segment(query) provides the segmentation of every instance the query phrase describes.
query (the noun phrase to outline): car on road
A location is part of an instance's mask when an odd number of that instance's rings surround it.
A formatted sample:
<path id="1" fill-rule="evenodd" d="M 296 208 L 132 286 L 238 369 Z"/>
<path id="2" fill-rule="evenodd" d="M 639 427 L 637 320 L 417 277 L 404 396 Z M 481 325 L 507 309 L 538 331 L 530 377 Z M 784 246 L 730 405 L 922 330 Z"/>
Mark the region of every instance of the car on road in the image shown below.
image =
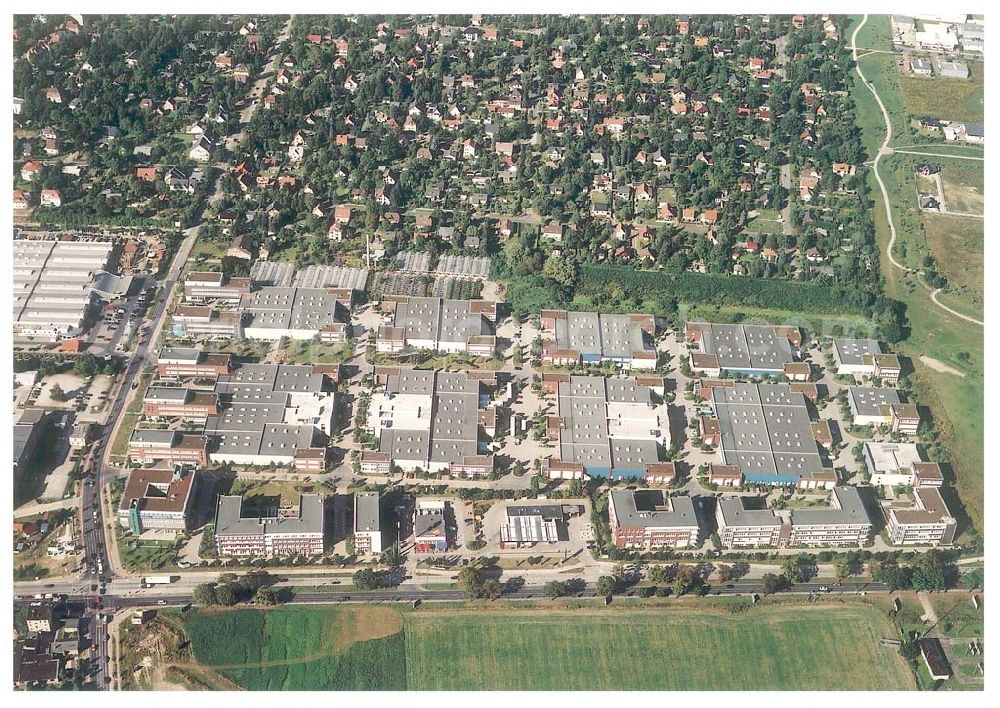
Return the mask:
<path id="1" fill-rule="evenodd" d="M 166 605 L 168 601 L 161 599 L 157 601 L 157 605 Z"/>

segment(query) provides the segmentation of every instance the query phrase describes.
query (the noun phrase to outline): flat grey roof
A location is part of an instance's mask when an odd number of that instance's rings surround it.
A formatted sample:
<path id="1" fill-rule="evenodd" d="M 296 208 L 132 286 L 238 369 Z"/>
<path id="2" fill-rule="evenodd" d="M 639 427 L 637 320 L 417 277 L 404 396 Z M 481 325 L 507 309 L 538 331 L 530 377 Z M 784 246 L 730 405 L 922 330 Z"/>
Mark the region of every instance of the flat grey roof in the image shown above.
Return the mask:
<path id="1" fill-rule="evenodd" d="M 356 531 L 380 531 L 380 498 L 378 492 L 360 492 L 355 494 L 355 508 L 354 527 Z"/>
<path id="2" fill-rule="evenodd" d="M 809 477 L 824 470 L 818 447 L 812 432 L 811 423 L 804 395 L 790 390 L 788 384 L 763 384 L 737 383 L 732 387 L 717 387 L 712 389 L 712 405 L 718 418 L 721 437 L 721 450 L 725 464 L 737 465 L 744 474 L 794 475 L 798 477 Z"/>
<path id="3" fill-rule="evenodd" d="M 878 341 L 873 339 L 834 339 L 833 343 L 841 363 L 845 365 L 860 365 L 863 363 L 862 358 L 866 353 L 872 355 L 882 353 L 881 347 Z"/>
<path id="4" fill-rule="evenodd" d="M 458 342 L 467 341 L 471 336 L 492 335 L 493 331 L 487 320 L 480 314 L 471 312 L 471 300 L 455 300 L 426 297 L 410 297 L 406 303 L 399 303 L 396 307 L 393 325 L 404 329 L 406 340 L 430 340 L 450 342 Z"/>
<path id="5" fill-rule="evenodd" d="M 765 526 L 780 526 L 782 522 L 773 509 L 749 510 L 745 508 L 745 497 L 726 497 L 718 500 L 723 519 L 727 527 L 752 526 L 756 527 Z"/>
<path id="6" fill-rule="evenodd" d="M 556 519 L 560 521 L 564 519 L 564 512 L 562 504 L 535 504 L 533 505 L 511 505 L 506 507 L 506 514 L 508 518 L 518 516 L 540 516 L 546 519 Z"/>
<path id="7" fill-rule="evenodd" d="M 150 386 L 146 391 L 144 398 L 144 402 L 159 403 L 183 403 L 187 401 L 192 392 L 188 388 L 178 387 L 156 386 Z"/>
<path id="8" fill-rule="evenodd" d="M 670 497 L 660 490 L 613 490 L 609 494 L 609 502 L 614 508 L 619 525 L 627 527 L 694 527 L 699 526 L 692 498 L 685 496 Z"/>
<path id="9" fill-rule="evenodd" d="M 250 316 L 249 328 L 288 330 L 320 330 L 324 325 L 338 322 L 337 311 L 337 296 L 322 288 L 311 288 L 262 287 L 245 299 L 245 310 Z"/>
<path id="10" fill-rule="evenodd" d="M 882 414 L 881 407 L 885 405 L 898 404 L 902 402 L 897 389 L 851 386 L 848 390 L 849 407 L 855 416 L 876 416 Z"/>
<path id="11" fill-rule="evenodd" d="M 167 362 L 175 363 L 176 362 L 195 364 L 199 361 L 202 353 L 200 349 L 194 348 L 187 348 L 165 347 L 159 350 L 158 355 L 158 360 L 160 363 Z"/>
<path id="12" fill-rule="evenodd" d="M 775 326 L 765 325 L 698 324 L 703 334 L 703 352 L 718 356 L 720 368 L 738 370 L 783 371 L 784 364 L 794 362 L 794 357 L 788 339 L 777 332 Z"/>
<path id="13" fill-rule="evenodd" d="M 444 516 L 441 510 L 434 509 L 432 510 L 424 510 L 414 516 L 414 535 L 416 538 L 425 537 L 433 537 L 445 539 L 446 535 Z"/>
<path id="14" fill-rule="evenodd" d="M 584 356 L 598 356 L 602 358 L 630 358 L 633 352 L 651 348 L 646 341 L 640 324 L 629 319 L 628 315 L 569 311 L 564 319 L 556 319 L 555 338 L 557 345 L 561 348 L 578 351 Z"/>
<path id="15" fill-rule="evenodd" d="M 133 432 L 130 438 L 130 442 L 145 444 L 151 444 L 168 445 L 173 443 L 177 431 L 171 430 L 136 428 Z"/>
<path id="16" fill-rule="evenodd" d="M 222 495 L 218 497 L 215 534 L 219 536 L 236 535 L 277 534 L 322 534 L 324 530 L 324 494 L 301 494 L 299 502 L 298 515 L 281 515 L 277 508 L 255 510 L 247 509 L 248 514 L 254 511 L 262 515 L 244 516 L 243 497 L 238 495 Z"/>
<path id="17" fill-rule="evenodd" d="M 840 486 L 833 489 L 831 500 L 831 507 L 824 509 L 795 508 L 791 510 L 790 517 L 792 526 L 840 524 L 872 524 L 869 507 L 858 488 L 850 486 Z"/>

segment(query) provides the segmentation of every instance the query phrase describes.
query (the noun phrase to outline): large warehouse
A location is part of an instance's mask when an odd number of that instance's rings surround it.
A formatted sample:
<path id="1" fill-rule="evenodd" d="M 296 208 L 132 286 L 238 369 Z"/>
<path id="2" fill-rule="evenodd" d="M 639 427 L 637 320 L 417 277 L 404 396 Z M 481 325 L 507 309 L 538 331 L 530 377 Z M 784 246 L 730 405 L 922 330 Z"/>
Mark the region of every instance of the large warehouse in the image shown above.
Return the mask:
<path id="1" fill-rule="evenodd" d="M 232 374 L 219 376 L 215 389 L 222 409 L 219 414 L 208 418 L 205 431 L 214 444 L 210 456 L 212 460 L 248 465 L 296 465 L 296 452 L 325 447 L 323 439 L 332 433 L 334 410 L 334 394 L 327 385 L 325 375 L 314 371 L 313 366 L 303 365 L 248 364 L 238 367 Z"/>
<path id="2" fill-rule="evenodd" d="M 286 337 L 297 340 L 308 340 L 318 336 L 324 341 L 339 342 L 346 340 L 350 328 L 349 317 L 350 292 L 319 288 L 306 288 L 264 287 L 244 297 L 241 307 L 245 312 L 244 336 L 251 339 L 277 340 Z"/>
<path id="3" fill-rule="evenodd" d="M 82 332 L 90 308 L 96 297 L 94 290 L 95 281 L 107 266 L 114 247 L 112 243 L 105 241 L 63 241 L 14 239 L 13 306 L 14 336 L 32 337 L 54 342 L 63 337 L 74 337 Z"/>
<path id="4" fill-rule="evenodd" d="M 650 389 L 637 383 L 634 378 L 606 378 L 595 376 L 567 376 L 557 384 L 558 400 L 558 416 L 550 416 L 548 427 L 550 438 L 559 440 L 559 459 L 548 463 L 549 476 L 555 478 L 580 478 L 584 476 L 607 478 L 646 478 L 660 467 L 659 448 L 671 445 L 666 405 L 655 403 Z"/>
<path id="5" fill-rule="evenodd" d="M 795 363 L 795 353 L 801 345 L 801 334 L 798 328 L 766 325 L 715 324 L 695 322 L 689 322 L 686 326 L 686 340 L 699 348 L 690 357 L 691 370 L 717 377 L 722 371 L 759 377 L 784 375 L 788 373 L 787 366 Z"/>
<path id="6" fill-rule="evenodd" d="M 483 379 L 465 372 L 456 372 L 392 369 L 385 378 L 385 388 L 372 396 L 367 419 L 368 428 L 379 440 L 379 452 L 388 455 L 390 463 L 406 470 L 420 469 L 474 475 L 486 475 L 493 471 L 493 459 L 486 449 L 487 437 L 495 433 L 495 409 L 488 407 L 489 393 L 485 388 Z"/>
<path id="7" fill-rule="evenodd" d="M 395 297 L 383 299 L 383 306 L 389 313 L 388 320 L 392 323 L 379 327 L 376 347 L 379 352 L 402 352 L 408 347 L 416 349 L 428 349 L 445 353 L 465 353 L 481 356 L 492 356 L 496 348 L 496 339 L 493 324 L 496 318 L 496 302 L 480 300 L 456 300 L 426 297 Z"/>
<path id="8" fill-rule="evenodd" d="M 541 310 L 540 321 L 543 330 L 552 333 L 553 339 L 543 343 L 543 362 L 556 365 L 593 364 L 612 362 L 626 368 L 654 369 L 656 365 L 657 355 L 653 339 L 655 332 L 655 321 L 652 315 L 634 314 L 611 314 L 592 312 L 573 312 L 550 310 Z"/>
<path id="9" fill-rule="evenodd" d="M 711 389 L 710 403 L 716 415 L 720 432 L 720 454 L 722 464 L 735 466 L 740 470 L 744 482 L 777 485 L 792 484 L 804 488 L 830 488 L 837 482 L 833 469 L 824 466 L 814 434 L 805 396 L 792 390 L 787 384 L 761 384 L 737 383 L 731 387 L 715 387 Z"/>

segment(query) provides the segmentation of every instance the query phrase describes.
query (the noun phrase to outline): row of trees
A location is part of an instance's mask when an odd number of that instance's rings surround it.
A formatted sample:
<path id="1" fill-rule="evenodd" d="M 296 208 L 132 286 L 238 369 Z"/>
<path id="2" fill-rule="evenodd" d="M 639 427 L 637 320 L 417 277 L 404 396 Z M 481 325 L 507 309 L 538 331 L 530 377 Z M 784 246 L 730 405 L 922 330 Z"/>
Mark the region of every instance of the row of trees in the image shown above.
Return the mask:
<path id="1" fill-rule="evenodd" d="M 277 579 L 265 571 L 254 571 L 243 575 L 228 573 L 221 574 L 217 582 L 203 583 L 195 588 L 193 595 L 195 603 L 202 606 L 210 606 L 214 605 L 231 606 L 241 602 L 250 602 L 257 605 L 273 606 L 287 599 L 284 593 L 271 587 Z"/>

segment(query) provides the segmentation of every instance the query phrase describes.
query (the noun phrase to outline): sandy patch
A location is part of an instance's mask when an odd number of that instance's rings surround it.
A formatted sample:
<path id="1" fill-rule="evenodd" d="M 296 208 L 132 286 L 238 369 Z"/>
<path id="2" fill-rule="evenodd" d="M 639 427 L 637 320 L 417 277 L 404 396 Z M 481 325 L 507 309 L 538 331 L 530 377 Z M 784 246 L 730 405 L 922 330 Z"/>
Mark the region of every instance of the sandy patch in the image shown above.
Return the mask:
<path id="1" fill-rule="evenodd" d="M 939 372 L 948 373 L 964 378 L 965 377 L 965 373 L 950 366 L 936 359 L 923 355 L 919 357 L 922 362 L 932 369 Z"/>

